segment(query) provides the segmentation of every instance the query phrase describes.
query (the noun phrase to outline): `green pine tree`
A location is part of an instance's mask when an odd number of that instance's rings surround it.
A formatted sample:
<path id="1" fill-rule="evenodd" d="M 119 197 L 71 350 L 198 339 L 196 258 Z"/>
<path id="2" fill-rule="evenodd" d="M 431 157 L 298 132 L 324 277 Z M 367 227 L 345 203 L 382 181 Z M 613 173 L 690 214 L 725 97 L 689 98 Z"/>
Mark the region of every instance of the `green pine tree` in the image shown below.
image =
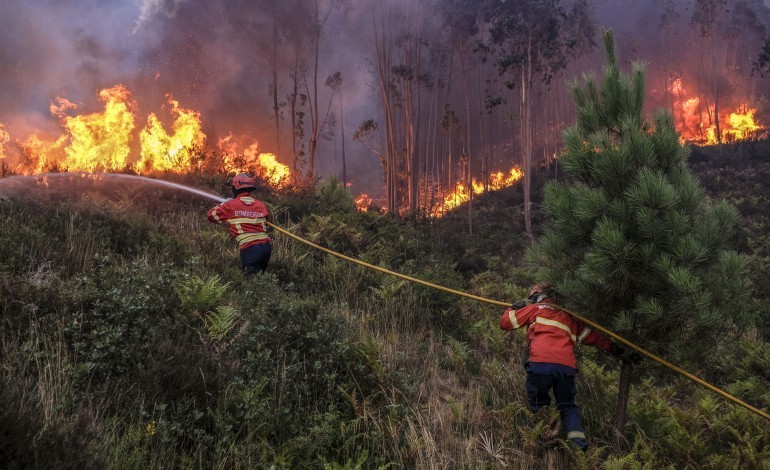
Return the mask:
<path id="1" fill-rule="evenodd" d="M 711 202 L 685 162 L 691 149 L 681 144 L 670 114 L 660 111 L 650 118 L 644 114 L 645 72 L 643 64 L 634 64 L 631 75 L 620 72 L 612 31 L 604 31 L 607 64 L 600 83 L 589 73 L 571 86 L 577 110 L 577 124 L 564 132 L 566 151 L 561 160 L 567 178 L 565 182 L 550 182 L 545 189 L 543 208 L 546 220 L 543 234 L 527 253 L 527 259 L 538 271 L 539 278 L 553 282 L 559 293 L 559 303 L 584 313 L 587 317 L 669 360 L 680 361 L 700 357 L 744 319 L 741 303 L 750 293 L 747 260 L 727 246 L 739 216 L 736 209 L 726 202 Z M 615 426 L 617 446 L 624 430 L 628 396 L 634 371 L 633 364 L 625 360 L 621 369 Z"/>

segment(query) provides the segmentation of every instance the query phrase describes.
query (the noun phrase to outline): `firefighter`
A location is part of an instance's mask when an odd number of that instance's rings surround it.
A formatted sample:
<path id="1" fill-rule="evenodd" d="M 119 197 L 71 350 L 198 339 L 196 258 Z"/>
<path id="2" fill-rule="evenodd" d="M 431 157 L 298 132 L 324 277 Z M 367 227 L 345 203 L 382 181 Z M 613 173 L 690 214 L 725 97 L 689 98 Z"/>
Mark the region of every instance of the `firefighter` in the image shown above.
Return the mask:
<path id="1" fill-rule="evenodd" d="M 241 173 L 227 180 L 232 190 L 232 197 L 208 211 L 207 217 L 210 222 L 218 224 L 228 224 L 230 233 L 239 244 L 241 265 L 243 272 L 247 275 L 264 272 L 268 266 L 272 249 L 270 239 L 267 233 L 267 222 L 269 214 L 267 207 L 263 202 L 253 197 L 252 193 L 256 188 L 256 184 L 253 178 L 245 173 Z"/>
<path id="2" fill-rule="evenodd" d="M 636 362 L 640 357 L 634 356 L 605 337 L 589 329 L 585 324 L 551 305 L 555 300 L 555 291 L 552 285 L 547 283 L 539 283 L 532 287 L 527 300 L 519 300 L 506 310 L 500 320 L 500 327 L 504 330 L 512 330 L 528 326 L 529 360 L 525 364 L 526 374 L 526 387 L 528 406 L 531 411 L 537 412 L 543 407 L 552 404 L 549 392 L 552 388 L 562 423 L 567 433 L 567 439 L 574 443 L 584 451 L 588 448 L 585 431 L 580 422 L 579 409 L 575 402 L 576 393 L 575 380 L 577 370 L 574 346 L 581 343 L 596 347 L 618 357 L 628 354 L 629 359 Z"/>

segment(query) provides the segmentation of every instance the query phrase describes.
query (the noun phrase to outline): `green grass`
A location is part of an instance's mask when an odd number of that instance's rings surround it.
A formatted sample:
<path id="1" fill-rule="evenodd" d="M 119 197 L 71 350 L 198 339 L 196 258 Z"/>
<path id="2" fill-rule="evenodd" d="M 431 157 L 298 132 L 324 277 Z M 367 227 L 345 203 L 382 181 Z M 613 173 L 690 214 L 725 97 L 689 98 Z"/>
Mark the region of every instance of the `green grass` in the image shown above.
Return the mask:
<path id="1" fill-rule="evenodd" d="M 203 219 L 210 202 L 179 194 L 133 186 L 95 185 L 75 191 L 37 190 L 0 204 L 0 468 L 498 468 L 544 458 L 539 443 L 554 410 L 534 416 L 525 407 L 524 384 L 525 337 L 497 329 L 500 309 L 403 282 L 309 249 L 285 237 L 276 236 L 273 259 L 266 275 L 245 278 L 239 273 L 237 249 L 226 233 Z M 584 456 L 564 448 L 575 468 L 660 468 L 669 467 L 763 468 L 767 461 L 770 438 L 765 422 L 647 363 L 632 391 L 627 442 L 623 449 L 609 449 L 618 366 L 602 354 L 583 350 L 578 385 L 580 403 L 594 449 Z M 318 243 L 381 266 L 442 285 L 501 300 L 521 297 L 532 280 L 519 264 L 521 239 L 505 241 L 499 230 L 516 233 L 517 220 L 507 225 L 499 209 L 479 208 L 494 214 L 494 221 L 479 220 L 476 238 L 460 237 L 457 220 L 445 219 L 429 225 L 347 210 L 324 212 L 323 196 L 342 206 L 347 202 L 327 186 L 327 195 L 296 193 L 272 200 L 282 226 Z M 758 406 L 770 407 L 767 346 L 755 331 L 740 342 L 721 346 L 717 360 L 688 365 Z M 319 210 L 292 212 L 293 206 Z"/>

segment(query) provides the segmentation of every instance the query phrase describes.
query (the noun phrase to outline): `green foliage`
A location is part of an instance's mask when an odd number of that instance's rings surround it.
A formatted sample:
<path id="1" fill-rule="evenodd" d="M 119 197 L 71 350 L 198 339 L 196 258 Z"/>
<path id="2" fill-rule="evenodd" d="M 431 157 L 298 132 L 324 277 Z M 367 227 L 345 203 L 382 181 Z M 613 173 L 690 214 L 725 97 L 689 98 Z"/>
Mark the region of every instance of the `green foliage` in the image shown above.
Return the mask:
<path id="1" fill-rule="evenodd" d="M 354 198 L 350 192 L 339 182 L 335 176 L 330 176 L 328 179 L 323 181 L 318 187 L 319 205 L 326 213 L 350 213 L 355 211 Z"/>
<path id="2" fill-rule="evenodd" d="M 228 289 L 230 283 L 222 283 L 221 279 L 217 274 L 204 279 L 196 275 L 190 277 L 177 288 L 177 292 L 180 298 L 182 308 L 192 312 L 197 312 L 204 313 L 214 309 L 220 302 L 225 293 Z"/>
<path id="3" fill-rule="evenodd" d="M 697 357 L 725 335 L 727 325 L 745 323 L 746 318 L 735 305 L 746 300 L 750 293 L 747 259 L 730 250 L 728 242 L 739 220 L 737 210 L 725 201 L 710 203 L 697 179 L 686 166 L 687 148 L 680 145 L 671 117 L 665 113 L 657 113 L 650 122 L 642 114 L 644 99 L 644 68 L 636 65 L 629 76 L 620 72 L 610 31 L 604 37 L 608 57 L 601 83 L 590 77 L 572 87 L 578 113 L 578 123 L 564 133 L 567 152 L 561 161 L 569 179 L 565 182 L 552 182 L 545 186 L 544 211 L 547 215 L 543 236 L 527 253 L 528 261 L 538 270 L 538 277 L 555 283 L 563 300 L 578 310 L 587 312 L 600 323 L 669 357 Z"/>
<path id="4" fill-rule="evenodd" d="M 524 390 L 525 337 L 502 333 L 496 324 L 502 309 L 463 299 L 349 264 L 276 234 L 274 261 L 265 275 L 244 277 L 237 270 L 237 250 L 226 235 L 201 218 L 208 203 L 158 191 L 123 193 L 110 186 L 101 198 L 86 194 L 36 202 L 0 201 L 0 207 L 0 417 L 0 467 L 157 468 L 419 468 L 429 466 L 497 468 L 519 462 L 526 443 L 556 432 L 526 410 Z M 521 203 L 517 188 L 478 199 L 473 238 L 463 232 L 463 216 L 451 215 L 427 225 L 373 213 L 315 211 L 319 193 L 293 193 L 281 200 L 286 227 L 320 244 L 383 267 L 460 290 L 499 300 L 520 299 L 535 276 L 517 265 L 524 245 L 519 214 L 509 208 Z M 628 451 L 607 456 L 611 433 L 607 408 L 616 400 L 617 369 L 601 355 L 581 357 L 579 397 L 593 449 L 586 454 L 565 450 L 574 468 L 763 468 L 770 439 L 761 421 L 721 399 L 650 367 L 638 393 L 631 395 Z M 695 329 L 724 324 L 714 308 L 740 288 L 742 259 L 730 251 L 715 256 L 713 246 L 729 245 L 719 234 L 734 221 L 735 211 L 714 205 L 707 225 L 692 224 L 682 207 L 703 208 L 685 174 L 669 180 L 652 171 L 636 194 L 638 205 L 667 206 L 652 189 L 674 186 L 679 212 L 661 221 L 613 202 L 612 194 L 623 194 L 632 186 L 603 189 L 583 181 L 578 202 L 563 187 L 554 189 L 562 206 L 575 208 L 575 226 L 602 226 L 587 275 L 609 268 L 618 276 L 633 271 L 633 263 L 606 263 L 609 256 L 626 247 L 671 272 L 665 281 L 676 285 L 689 305 L 707 306 L 708 313 L 680 326 Z M 715 344 L 715 358 L 698 366 L 708 379 L 760 407 L 770 407 L 767 347 L 753 331 L 742 342 Z M 640 295 L 618 322 L 630 330 L 636 327 L 634 315 L 641 311 L 650 324 L 668 328 L 667 297 Z M 638 218 L 647 238 L 672 239 L 666 258 L 627 245 L 625 224 Z M 732 239 L 762 251 L 763 219 L 741 219 Z M 730 200 L 740 209 L 764 207 L 760 189 L 743 200 L 734 186 Z M 742 313 L 760 325 L 764 306 L 755 295 Z M 632 153 L 618 152 L 623 164 L 601 171 L 627 173 Z M 701 227 L 676 239 L 667 227 Z M 731 172 L 704 171 L 711 185 Z M 726 287 L 703 294 L 703 286 L 719 284 Z M 680 268 L 684 264 L 710 267 L 693 271 Z"/>
<path id="5" fill-rule="evenodd" d="M 206 322 L 209 335 L 216 340 L 221 340 L 229 333 L 240 315 L 236 309 L 228 306 L 219 306 L 215 311 L 209 312 L 206 318 Z"/>

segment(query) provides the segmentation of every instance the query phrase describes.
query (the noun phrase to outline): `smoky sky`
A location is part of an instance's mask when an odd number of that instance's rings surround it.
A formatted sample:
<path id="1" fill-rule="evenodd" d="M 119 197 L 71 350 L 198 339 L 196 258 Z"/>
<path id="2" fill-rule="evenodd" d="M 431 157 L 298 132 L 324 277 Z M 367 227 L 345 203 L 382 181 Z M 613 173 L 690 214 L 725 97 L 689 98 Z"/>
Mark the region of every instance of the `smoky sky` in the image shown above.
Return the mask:
<path id="1" fill-rule="evenodd" d="M 98 99 L 99 90 L 119 84 L 127 86 L 136 101 L 136 126 L 141 129 L 151 111 L 157 114 L 169 131 L 172 118 L 166 104 L 169 93 L 182 107 L 200 112 L 210 149 L 230 131 L 244 142 L 260 141 L 261 151 L 276 151 L 271 90 L 273 5 L 282 5 L 288 18 L 299 15 L 294 0 L 0 0 L 0 119 L 14 143 L 34 132 L 50 138 L 62 134 L 61 124 L 48 108 L 58 95 L 78 105 L 77 114 L 101 111 L 104 105 Z M 361 190 L 382 191 L 382 174 L 377 157 L 369 150 L 349 138 L 363 120 L 381 118 L 372 61 L 373 50 L 372 9 L 385 0 L 319 0 L 321 14 L 329 13 L 321 32 L 319 71 L 320 106 L 322 113 L 329 100 L 324 78 L 339 70 L 344 83 L 331 111 L 338 113 L 343 106 L 348 173 Z M 675 0 L 678 20 L 667 41 L 668 45 L 681 41 L 681 52 L 663 51 L 660 33 L 660 12 L 667 0 L 595 0 L 591 2 L 597 29 L 612 28 L 616 31 L 619 56 L 627 61 L 640 60 L 649 63 L 648 87 L 652 99 L 663 105 L 664 72 L 697 70 L 689 20 L 693 0 Z M 442 28 L 436 7 L 441 0 L 390 0 L 390 4 L 422 8 L 423 33 L 435 44 L 442 42 Z M 317 165 L 320 174 L 340 173 L 341 138 L 321 142 Z M 281 51 L 277 58 L 280 71 L 278 94 L 285 105 L 292 65 L 287 46 L 289 35 L 280 31 Z M 290 163 L 288 109 L 282 106 L 282 144 L 279 160 Z M 597 70 L 603 61 L 601 47 L 597 47 L 592 58 L 571 64 L 573 77 L 588 67 Z M 763 8 L 761 21 L 770 25 L 770 10 Z M 744 0 L 749 5 L 764 5 L 769 1 Z M 567 87 L 565 79 L 553 86 Z"/>
<path id="2" fill-rule="evenodd" d="M 271 1 L 239 0 L 144 0 L 122 1 L 86 0 L 0 0 L 0 121 L 15 141 L 35 132 L 48 136 L 58 136 L 62 131 L 59 121 L 48 110 L 58 95 L 78 105 L 77 113 L 101 111 L 104 105 L 98 100 L 98 90 L 120 84 L 127 86 L 136 101 L 137 126 L 142 128 L 149 113 L 155 112 L 170 130 L 170 117 L 166 104 L 168 94 L 179 102 L 180 106 L 200 112 L 210 147 L 230 132 L 246 141 L 258 140 L 263 151 L 275 151 L 270 65 L 272 32 Z M 352 133 L 357 121 L 374 117 L 369 83 L 361 76 L 367 72 L 361 61 L 366 45 L 343 39 L 345 33 L 355 32 L 349 25 L 357 19 L 352 11 L 335 10 L 328 20 L 321 41 L 322 56 L 319 67 L 322 111 L 328 102 L 323 85 L 328 74 L 343 70 L 343 88 L 332 110 L 338 113 L 340 103 L 345 104 L 346 126 Z M 377 179 L 378 161 L 365 150 L 347 142 L 350 169 L 364 175 L 372 168 Z M 319 164 L 336 171 L 331 142 L 321 142 L 329 151 L 321 153 Z M 322 12 L 330 8 L 329 2 L 321 2 Z M 279 155 L 279 159 L 288 164 L 290 157 Z M 282 101 L 288 91 L 279 87 Z"/>

